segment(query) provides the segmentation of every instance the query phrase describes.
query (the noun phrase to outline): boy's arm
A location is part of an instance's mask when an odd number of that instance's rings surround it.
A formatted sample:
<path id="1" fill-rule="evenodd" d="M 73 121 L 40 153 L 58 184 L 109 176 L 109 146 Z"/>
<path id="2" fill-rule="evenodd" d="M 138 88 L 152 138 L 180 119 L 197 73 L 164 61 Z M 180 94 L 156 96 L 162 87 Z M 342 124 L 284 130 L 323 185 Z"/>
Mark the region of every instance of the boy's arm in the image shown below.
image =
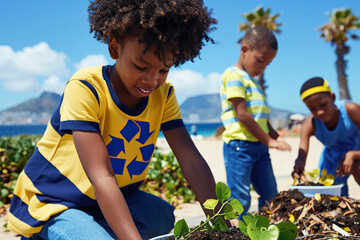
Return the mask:
<path id="1" fill-rule="evenodd" d="M 351 173 L 354 161 L 356 160 L 360 160 L 360 150 L 351 150 L 353 151 L 348 151 L 345 155 L 343 160 L 340 162 L 336 171 L 336 174 L 338 174 L 342 177 Z M 346 110 L 350 118 L 358 127 L 360 130 L 360 106 L 357 104 L 353 102 L 346 102 L 345 105 Z"/>
<path id="2" fill-rule="evenodd" d="M 181 168 L 183 174 L 185 178 L 191 187 L 195 194 L 197 199 L 202 204 L 208 199 L 216 199 L 215 186 L 215 181 L 213 177 L 212 173 L 208 165 L 197 149 L 185 127 L 180 127 L 174 129 L 163 131 L 163 133 L 169 145 L 177 159 Z M 212 211 L 205 210 L 206 215 L 212 215 Z"/>
<path id="3" fill-rule="evenodd" d="M 290 146 L 284 141 L 278 141 L 270 136 L 269 134 L 265 133 L 262 129 L 256 122 L 250 113 L 248 112 L 245 99 L 243 98 L 233 98 L 231 99 L 230 100 L 235 110 L 237 119 L 243 124 L 244 124 L 248 131 L 261 142 L 265 145 L 271 148 L 276 148 L 282 150 L 290 150 Z"/>
<path id="4" fill-rule="evenodd" d="M 267 123 L 269 131 L 270 138 L 271 137 L 274 139 L 278 139 L 279 135 L 277 131 L 273 128 L 269 120 L 268 119 Z"/>
<path id="5" fill-rule="evenodd" d="M 272 126 L 269 120 L 268 119 L 267 123 L 269 131 L 269 133 L 270 137 L 271 137 L 279 142 L 283 144 L 289 145 L 288 144 L 283 137 L 280 137 L 278 133 Z M 281 149 L 284 150 L 291 150 L 291 148 L 292 147 L 288 146 L 288 149 Z"/>
<path id="6" fill-rule="evenodd" d="M 360 105 L 357 104 L 353 102 L 346 102 L 345 105 L 346 110 L 350 118 L 358 127 L 360 130 Z"/>
<path id="7" fill-rule="evenodd" d="M 109 225 L 119 239 L 142 239 L 136 228 L 125 200 L 120 190 L 115 177 L 111 164 L 107 149 L 100 134 L 95 132 L 73 131 L 73 137 L 76 149 L 83 167 L 94 188 L 96 199 Z"/>
<path id="8" fill-rule="evenodd" d="M 312 122 L 313 116 L 310 116 L 304 120 L 301 127 L 300 136 L 300 143 L 298 155 L 297 159 L 295 161 L 294 169 L 292 173 L 292 177 L 297 178 L 301 181 L 307 181 L 306 174 L 305 176 L 304 170 L 307 156 L 309 147 L 309 142 L 310 136 L 314 135 L 315 130 Z"/>

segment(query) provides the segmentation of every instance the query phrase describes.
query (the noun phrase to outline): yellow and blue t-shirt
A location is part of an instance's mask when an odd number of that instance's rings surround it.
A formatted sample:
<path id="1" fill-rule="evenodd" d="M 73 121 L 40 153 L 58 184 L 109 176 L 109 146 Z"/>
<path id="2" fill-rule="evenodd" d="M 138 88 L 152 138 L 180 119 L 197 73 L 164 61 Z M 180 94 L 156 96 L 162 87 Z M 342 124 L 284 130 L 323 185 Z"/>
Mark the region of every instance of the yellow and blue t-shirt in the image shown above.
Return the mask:
<path id="1" fill-rule="evenodd" d="M 112 166 L 116 176 L 118 184 L 124 193 L 139 186 L 145 178 L 154 151 L 157 138 L 160 130 L 167 130 L 184 126 L 172 84 L 166 82 L 148 97 L 142 99 L 141 107 L 137 110 L 132 110 L 123 105 L 112 88 L 107 72 L 109 66 L 99 66 L 86 68 L 76 72 L 67 84 L 59 106 L 51 117 L 43 137 L 41 138 L 33 155 L 18 178 L 8 216 L 8 228 L 24 236 L 29 237 L 41 231 L 43 224 L 53 216 L 69 208 L 78 208 L 92 206 L 97 206 L 94 190 L 82 166 L 75 148 L 72 136 L 72 130 L 92 131 L 101 133 L 108 150 Z"/>
<path id="2" fill-rule="evenodd" d="M 224 142 L 228 143 L 232 140 L 258 141 L 258 139 L 254 137 L 238 119 L 230 99 L 235 98 L 241 98 L 245 99 L 247 108 L 248 111 L 263 130 L 267 133 L 269 132 L 267 124 L 268 119 L 268 115 L 270 111 L 269 107 L 267 105 L 266 98 L 258 82 L 255 78 L 251 78 L 246 72 L 234 66 L 226 69 L 222 76 L 222 81 L 220 89 L 220 94 L 222 109 L 221 117 L 225 130 L 222 136 Z"/>

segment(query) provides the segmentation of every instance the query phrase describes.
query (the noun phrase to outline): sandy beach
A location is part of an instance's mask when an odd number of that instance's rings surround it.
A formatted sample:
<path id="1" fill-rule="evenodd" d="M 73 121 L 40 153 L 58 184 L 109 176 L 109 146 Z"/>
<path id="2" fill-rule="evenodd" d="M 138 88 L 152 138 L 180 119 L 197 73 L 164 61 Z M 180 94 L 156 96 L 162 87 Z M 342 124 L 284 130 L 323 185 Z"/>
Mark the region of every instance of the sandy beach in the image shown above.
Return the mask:
<path id="1" fill-rule="evenodd" d="M 288 186 L 292 184 L 293 180 L 291 176 L 295 160 L 298 154 L 298 149 L 300 141 L 300 137 L 284 137 L 291 147 L 291 151 L 281 151 L 270 148 L 270 152 L 274 173 L 277 181 L 278 191 L 289 190 Z M 194 140 L 194 142 L 200 152 L 207 162 L 212 171 L 216 182 L 221 181 L 226 183 L 226 174 L 223 159 L 223 144 L 222 140 L 213 138 L 207 138 L 200 140 Z M 183 204 L 180 208 L 175 210 L 175 215 L 177 219 L 185 218 L 189 225 L 196 225 L 205 217 L 199 204 L 195 203 L 196 204 Z M 324 145 L 313 136 L 310 140 L 310 147 L 308 155 L 307 162 L 305 169 L 307 171 L 311 171 L 318 166 L 318 160 Z M 349 196 L 352 198 L 360 199 L 360 187 L 351 175 L 348 180 L 349 192 Z M 257 201 L 258 195 L 253 191 L 251 192 L 252 198 L 252 203 L 249 212 L 257 211 Z M 167 149 L 169 148 L 165 140 L 160 139 L 157 144 L 160 148 Z"/>
<path id="2" fill-rule="evenodd" d="M 270 149 L 270 153 L 273 167 L 276 178 L 277 179 L 278 191 L 288 190 L 288 186 L 292 184 L 291 174 L 295 160 L 297 156 L 300 137 L 288 137 L 284 139 L 291 145 L 291 151 L 282 151 Z M 222 153 L 223 143 L 221 139 L 209 138 L 199 140 L 195 139 L 194 142 L 197 147 L 209 165 L 216 181 L 221 181 L 226 183 L 226 176 Z M 177 219 L 185 218 L 191 227 L 197 224 L 205 217 L 199 204 L 196 202 L 191 204 L 184 204 L 174 211 Z M 312 137 L 310 143 L 310 147 L 307 160 L 306 171 L 310 171 L 317 167 L 319 157 L 323 146 L 316 138 Z M 355 181 L 351 175 L 348 181 L 350 197 L 360 199 L 360 186 Z M 0 239 L 14 240 L 21 238 L 13 234 L 5 231 L 3 227 L 5 215 L 4 217 L 0 218 L 0 224 L 1 228 L 0 233 Z M 252 205 L 249 212 L 257 210 L 257 194 L 252 191 Z M 157 145 L 165 151 L 169 150 L 169 147 L 163 138 L 158 140 Z"/>

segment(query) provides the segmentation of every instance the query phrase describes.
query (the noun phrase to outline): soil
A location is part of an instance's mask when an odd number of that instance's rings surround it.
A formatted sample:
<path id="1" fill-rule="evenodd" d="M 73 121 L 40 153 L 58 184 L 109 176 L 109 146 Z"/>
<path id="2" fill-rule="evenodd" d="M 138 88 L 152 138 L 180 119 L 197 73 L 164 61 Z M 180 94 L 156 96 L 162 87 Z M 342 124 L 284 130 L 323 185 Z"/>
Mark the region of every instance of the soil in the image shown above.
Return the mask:
<path id="1" fill-rule="evenodd" d="M 309 198 L 304 197 L 304 195 L 296 189 L 294 190 L 281 192 L 271 201 L 265 206 L 260 209 L 261 210 L 254 215 L 263 215 L 270 219 L 270 224 L 276 224 L 283 221 L 289 221 L 291 214 L 294 218 L 294 222 L 298 227 L 298 233 L 297 237 L 305 240 L 316 239 L 328 239 L 325 237 L 337 237 L 341 240 L 343 233 L 347 235 L 346 239 L 352 239 L 351 237 L 358 239 L 360 238 L 360 200 L 357 200 L 345 197 L 325 194 L 321 194 L 321 199 Z"/>
<path id="2" fill-rule="evenodd" d="M 295 185 L 297 186 L 325 186 L 321 183 L 307 182 L 303 182 L 305 183 L 299 183 Z"/>
<path id="3" fill-rule="evenodd" d="M 219 231 L 215 232 L 201 231 L 195 231 L 192 235 L 188 240 L 250 240 L 250 238 L 242 233 L 238 228 L 233 227 L 227 232 Z M 164 240 L 174 240 L 173 236 L 169 237 Z"/>

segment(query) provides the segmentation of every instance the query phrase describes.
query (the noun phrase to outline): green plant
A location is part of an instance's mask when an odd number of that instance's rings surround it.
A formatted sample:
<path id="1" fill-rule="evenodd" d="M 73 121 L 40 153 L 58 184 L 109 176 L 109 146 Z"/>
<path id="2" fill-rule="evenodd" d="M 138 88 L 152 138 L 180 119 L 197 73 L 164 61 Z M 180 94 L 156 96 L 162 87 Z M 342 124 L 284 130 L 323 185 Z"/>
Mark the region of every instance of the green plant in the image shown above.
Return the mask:
<path id="1" fill-rule="evenodd" d="M 207 216 L 206 221 L 201 223 L 198 227 L 190 230 L 184 218 L 176 222 L 174 229 L 174 236 L 176 240 L 188 239 L 196 231 L 230 231 L 224 220 L 230 220 L 238 218 L 244 210 L 242 204 L 236 199 L 230 199 L 231 192 L 227 185 L 219 181 L 216 185 L 216 195 L 218 199 L 208 199 L 203 203 L 203 207 L 213 211 L 213 217 Z M 289 222 L 282 222 L 276 225 L 270 225 L 270 220 L 263 216 L 253 216 L 249 213 L 246 213 L 250 216 L 243 216 L 244 222 L 239 220 L 239 229 L 246 235 L 250 237 L 250 239 L 257 240 L 291 240 L 296 238 L 297 232 L 297 226 Z M 219 210 L 215 212 L 216 206 L 220 203 L 221 205 Z"/>
<path id="2" fill-rule="evenodd" d="M 28 160 L 33 153 L 35 149 L 40 136 L 34 135 L 20 135 L 13 137 L 1 137 L 0 140 L 0 207 L 5 204 L 9 203 L 14 189 L 15 184 L 19 174 L 23 169 Z"/>
<path id="3" fill-rule="evenodd" d="M 183 175 L 179 164 L 176 158 L 172 152 L 165 154 L 160 151 L 162 150 L 156 147 L 153 157 L 151 161 L 146 179 L 141 187 L 142 190 L 150 193 L 160 197 L 170 203 L 171 205 L 176 206 L 182 203 L 188 203 L 194 200 L 195 196 L 188 184 Z"/>
<path id="4" fill-rule="evenodd" d="M 174 231 L 174 235 L 175 239 L 186 239 L 190 237 L 192 233 L 198 230 L 228 231 L 229 230 L 224 220 L 224 219 L 229 220 L 235 219 L 240 216 L 244 209 L 240 202 L 236 199 L 230 199 L 231 192 L 229 188 L 222 182 L 218 182 L 216 185 L 216 195 L 219 199 L 208 199 L 203 203 L 203 207 L 213 211 L 213 217 L 207 216 L 207 220 L 194 229 L 190 230 L 184 218 L 175 223 Z M 219 202 L 221 205 L 218 211 L 216 213 L 215 209 Z M 214 221 L 212 225 L 210 225 L 210 221 Z"/>
<path id="5" fill-rule="evenodd" d="M 246 235 L 250 237 L 250 239 L 259 240 L 291 240 L 296 238 L 297 234 L 297 226 L 290 222 L 281 222 L 276 225 L 270 225 L 270 220 L 262 215 L 252 216 L 249 212 L 248 215 L 250 216 L 243 216 L 244 222 L 239 220 L 239 229 Z"/>

